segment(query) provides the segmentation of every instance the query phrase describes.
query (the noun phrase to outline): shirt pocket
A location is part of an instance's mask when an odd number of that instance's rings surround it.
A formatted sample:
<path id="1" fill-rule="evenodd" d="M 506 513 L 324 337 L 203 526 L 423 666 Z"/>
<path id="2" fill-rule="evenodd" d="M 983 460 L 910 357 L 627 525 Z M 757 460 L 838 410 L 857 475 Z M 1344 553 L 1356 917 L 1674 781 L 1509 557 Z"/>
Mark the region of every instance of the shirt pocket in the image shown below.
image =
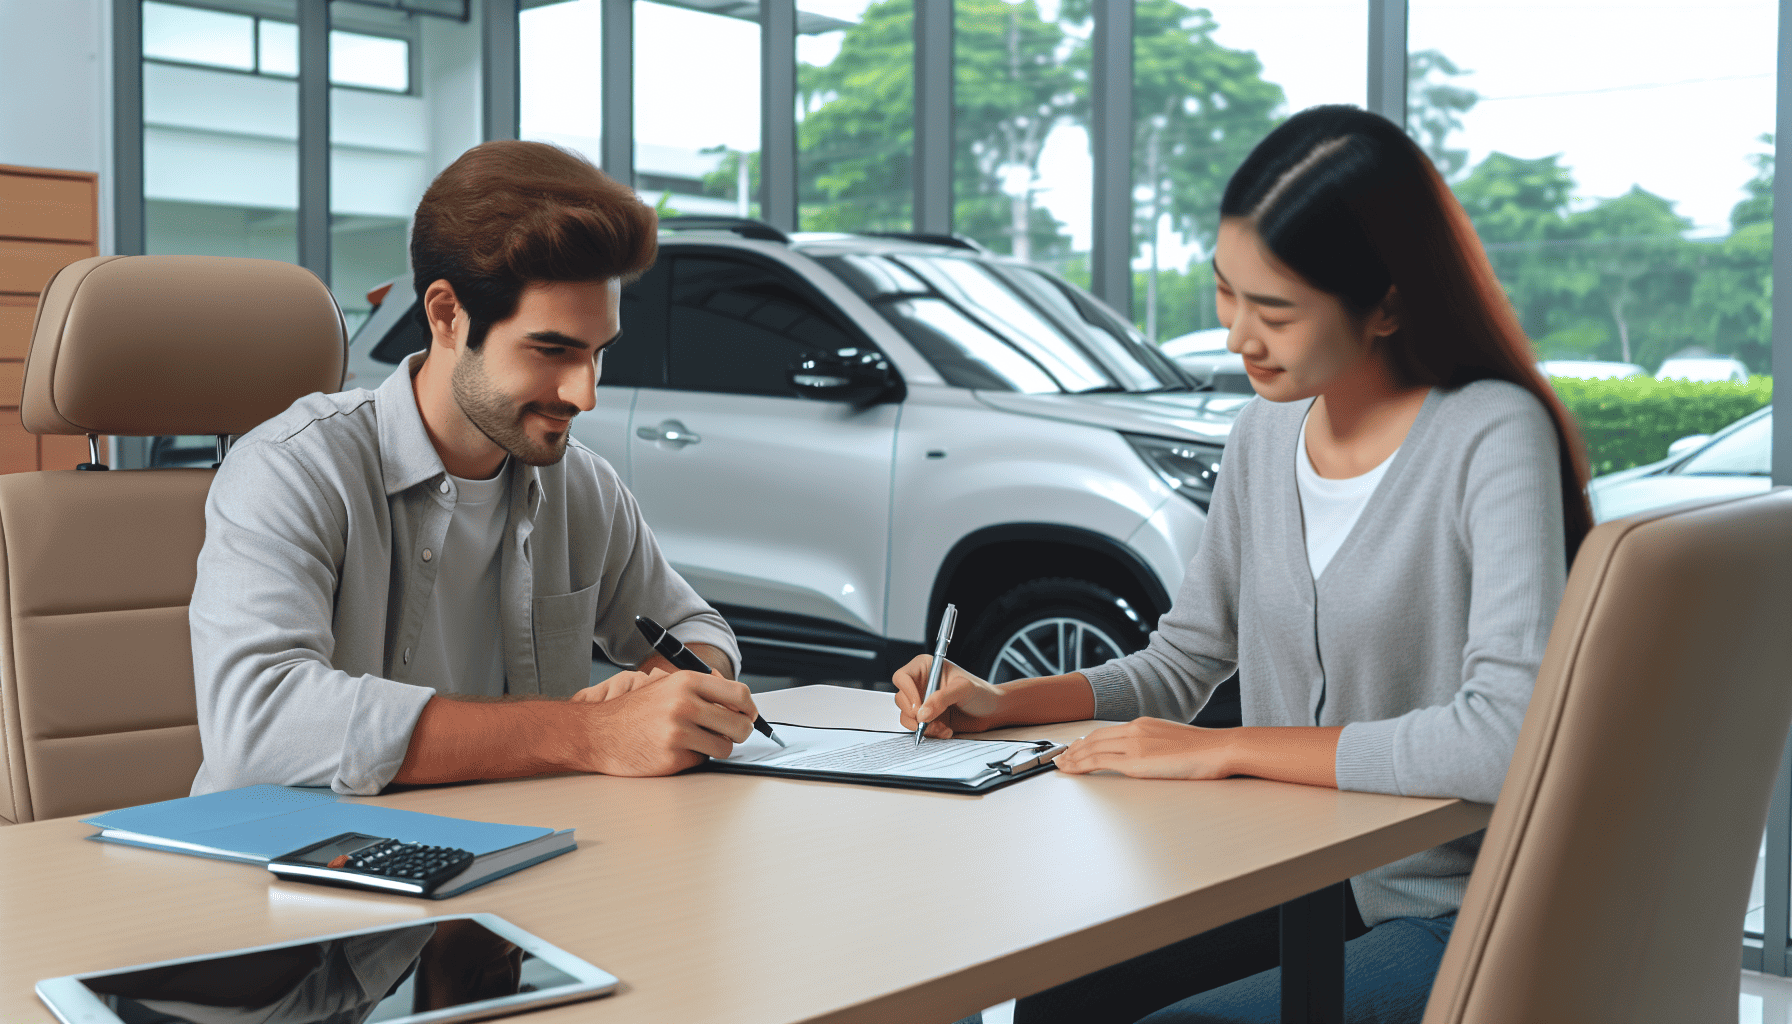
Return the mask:
<path id="1" fill-rule="evenodd" d="M 532 607 L 533 638 L 540 691 L 544 695 L 566 697 L 590 684 L 592 642 L 601 582 L 576 592 L 535 598 Z"/>

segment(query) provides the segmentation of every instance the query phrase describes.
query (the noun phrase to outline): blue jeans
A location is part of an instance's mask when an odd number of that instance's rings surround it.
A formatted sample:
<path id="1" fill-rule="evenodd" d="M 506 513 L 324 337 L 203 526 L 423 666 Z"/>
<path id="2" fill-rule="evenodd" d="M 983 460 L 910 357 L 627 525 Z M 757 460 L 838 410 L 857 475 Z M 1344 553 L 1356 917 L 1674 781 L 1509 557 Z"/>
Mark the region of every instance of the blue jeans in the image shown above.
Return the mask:
<path id="1" fill-rule="evenodd" d="M 1456 916 L 1452 915 L 1436 919 L 1398 918 L 1386 921 L 1345 944 L 1345 1019 L 1348 1024 L 1419 1024 Z M 1274 1024 L 1279 1021 L 1280 969 L 1276 968 L 1188 997 L 1149 1016 L 1139 1024 Z"/>

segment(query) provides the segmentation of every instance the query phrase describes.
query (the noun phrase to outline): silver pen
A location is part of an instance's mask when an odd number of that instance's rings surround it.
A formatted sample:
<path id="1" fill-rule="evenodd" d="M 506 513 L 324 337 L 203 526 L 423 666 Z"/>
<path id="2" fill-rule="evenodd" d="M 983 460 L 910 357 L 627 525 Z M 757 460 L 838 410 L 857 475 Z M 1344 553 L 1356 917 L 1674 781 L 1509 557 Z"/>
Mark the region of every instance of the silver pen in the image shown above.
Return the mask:
<path id="1" fill-rule="evenodd" d="M 953 632 L 956 618 L 956 606 L 949 603 L 945 608 L 938 632 L 926 686 L 921 700 L 922 704 L 936 692 L 942 675 L 947 648 Z M 919 721 L 919 704 L 916 710 L 918 725 L 915 734 L 916 747 L 922 742 L 927 723 Z"/>

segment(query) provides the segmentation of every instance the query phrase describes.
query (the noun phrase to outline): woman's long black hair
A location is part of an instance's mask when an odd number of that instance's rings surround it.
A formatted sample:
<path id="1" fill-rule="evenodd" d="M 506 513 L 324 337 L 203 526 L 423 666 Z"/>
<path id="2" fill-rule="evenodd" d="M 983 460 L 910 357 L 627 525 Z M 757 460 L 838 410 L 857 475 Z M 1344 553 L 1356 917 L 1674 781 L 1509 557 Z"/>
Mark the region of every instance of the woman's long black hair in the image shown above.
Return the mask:
<path id="1" fill-rule="evenodd" d="M 1451 388 L 1489 377 L 1513 382 L 1535 395 L 1552 416 L 1559 444 L 1566 550 L 1570 563 L 1593 522 L 1586 496 L 1587 459 L 1575 424 L 1538 369 L 1529 343 L 1466 214 L 1428 158 L 1402 130 L 1383 117 L 1348 105 L 1312 107 L 1291 117 L 1260 142 L 1230 179 L 1221 203 L 1221 216 L 1249 219 L 1269 252 L 1313 287 L 1338 297 L 1355 316 L 1367 315 L 1395 288 L 1399 330 L 1381 340 L 1393 371 L 1405 384 Z"/>

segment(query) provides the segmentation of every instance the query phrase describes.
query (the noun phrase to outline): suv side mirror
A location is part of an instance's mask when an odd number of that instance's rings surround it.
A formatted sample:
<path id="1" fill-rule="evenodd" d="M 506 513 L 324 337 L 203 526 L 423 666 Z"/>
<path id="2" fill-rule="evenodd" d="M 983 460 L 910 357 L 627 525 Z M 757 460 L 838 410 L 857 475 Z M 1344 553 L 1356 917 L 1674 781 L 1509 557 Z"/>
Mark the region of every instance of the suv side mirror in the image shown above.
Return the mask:
<path id="1" fill-rule="evenodd" d="M 789 369 L 788 379 L 799 395 L 805 398 L 827 401 L 845 401 L 857 406 L 867 406 L 887 397 L 902 386 L 895 372 L 881 352 L 847 348 L 831 353 L 817 353 L 800 361 Z"/>

